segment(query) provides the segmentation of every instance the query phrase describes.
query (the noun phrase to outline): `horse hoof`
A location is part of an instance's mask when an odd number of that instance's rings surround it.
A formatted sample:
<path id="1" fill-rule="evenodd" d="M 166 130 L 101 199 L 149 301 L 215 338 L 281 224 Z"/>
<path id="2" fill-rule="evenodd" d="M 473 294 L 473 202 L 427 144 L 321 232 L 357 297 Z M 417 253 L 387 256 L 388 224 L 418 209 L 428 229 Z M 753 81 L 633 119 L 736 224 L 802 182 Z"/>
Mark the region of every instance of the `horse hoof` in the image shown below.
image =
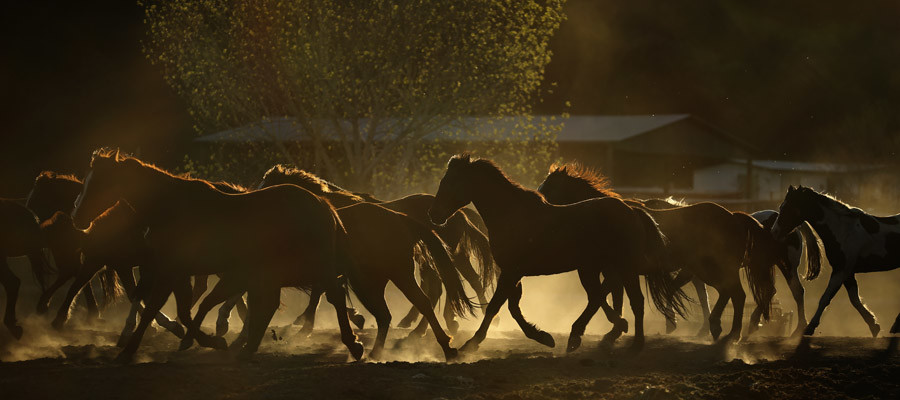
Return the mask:
<path id="1" fill-rule="evenodd" d="M 357 314 L 350 317 L 350 321 L 359 329 L 364 329 L 365 325 L 365 318 L 362 314 Z"/>
<path id="2" fill-rule="evenodd" d="M 451 335 L 455 335 L 458 331 L 460 325 L 458 322 L 454 321 L 448 321 L 447 324 L 448 331 Z"/>
<path id="3" fill-rule="evenodd" d="M 718 340 L 722 332 L 722 328 L 718 326 L 711 326 L 710 328 L 710 332 L 714 340 Z"/>
<path id="4" fill-rule="evenodd" d="M 22 337 L 24 332 L 22 327 L 17 325 L 11 325 L 13 326 L 8 326 L 8 329 L 13 337 L 17 340 L 20 340 Z"/>
<path id="5" fill-rule="evenodd" d="M 194 342 L 195 341 L 191 338 L 186 337 L 181 340 L 180 345 L 178 351 L 183 351 L 187 350 L 193 346 Z"/>
<path id="6" fill-rule="evenodd" d="M 459 357 L 459 352 L 457 349 L 453 348 L 449 348 L 445 350 L 444 349 L 445 359 L 447 362 L 454 360 Z"/>
<path id="7" fill-rule="evenodd" d="M 51 323 L 52 328 L 56 330 L 57 331 L 62 331 L 65 325 L 66 321 L 67 320 L 56 318 L 58 319 L 54 319 Z"/>
<path id="8" fill-rule="evenodd" d="M 399 328 L 407 328 L 411 327 L 411 326 L 414 321 L 413 321 L 405 319 L 399 322 L 397 326 Z"/>
<path id="9" fill-rule="evenodd" d="M 548 333 L 544 331 L 538 331 L 535 340 L 539 343 L 551 348 L 555 348 L 555 341 L 553 337 Z"/>
<path id="10" fill-rule="evenodd" d="M 228 345 L 226 340 L 222 337 L 218 336 L 214 337 L 211 337 L 210 340 L 211 340 L 210 344 L 213 349 L 220 350 L 226 350 L 228 349 Z"/>
<path id="11" fill-rule="evenodd" d="M 627 320 L 623 318 L 614 324 L 615 329 L 619 331 L 621 333 L 627 333 L 629 330 L 629 325 Z"/>
<path id="12" fill-rule="evenodd" d="M 575 335 L 570 335 L 566 349 L 567 353 L 570 353 L 576 350 L 581 347 L 582 341 L 581 336 Z"/>
<path id="13" fill-rule="evenodd" d="M 348 346 L 349 351 L 356 361 L 358 361 L 362 359 L 364 351 L 364 347 L 362 343 L 356 341 Z"/>
<path id="14" fill-rule="evenodd" d="M 815 332 L 815 327 L 813 326 L 808 326 L 804 329 L 803 334 L 805 336 L 813 336 Z"/>
<path id="15" fill-rule="evenodd" d="M 666 329 L 665 334 L 670 334 L 674 332 L 677 328 L 677 323 L 673 320 L 666 319 Z"/>
<path id="16" fill-rule="evenodd" d="M 460 349 L 459 347 L 459 352 L 466 353 L 471 353 L 477 351 L 480 345 L 471 339 L 465 343 Z"/>
<path id="17" fill-rule="evenodd" d="M 133 358 L 133 353 L 122 351 L 114 360 L 114 362 L 118 364 L 129 364 L 132 362 Z"/>

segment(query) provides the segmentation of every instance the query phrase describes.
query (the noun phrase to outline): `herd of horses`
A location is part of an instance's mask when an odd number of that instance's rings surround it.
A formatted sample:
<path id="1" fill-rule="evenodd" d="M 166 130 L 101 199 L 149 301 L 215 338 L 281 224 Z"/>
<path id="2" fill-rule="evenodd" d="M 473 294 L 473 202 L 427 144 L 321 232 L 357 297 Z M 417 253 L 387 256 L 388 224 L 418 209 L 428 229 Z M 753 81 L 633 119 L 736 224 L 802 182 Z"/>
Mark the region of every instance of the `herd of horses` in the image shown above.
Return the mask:
<path id="1" fill-rule="evenodd" d="M 133 304 L 119 340 L 119 361 L 130 362 L 152 320 L 181 338 L 182 350 L 194 345 L 239 350 L 238 357 L 247 358 L 257 351 L 285 287 L 298 287 L 310 293 L 309 307 L 294 321 L 305 335 L 312 331 L 321 294 L 335 307 L 342 342 L 357 361 L 365 352 L 352 327 L 363 327 L 364 317 L 345 303 L 350 290 L 375 319 L 378 331 L 368 359 L 380 358 L 392 320 L 383 291 L 391 281 L 413 305 L 398 325 L 409 328 L 422 315 L 409 337 L 422 337 L 430 326 L 448 361 L 459 355 L 450 342 L 459 325 L 455 318 L 474 315 L 476 308 L 484 310 L 480 327 L 458 351 L 475 351 L 504 303 L 527 338 L 554 348 L 554 338 L 523 317 L 521 278 L 575 271 L 589 299 L 586 308 L 572 325 L 566 351 L 578 350 L 587 324 L 600 309 L 613 326 L 600 343 L 610 347 L 630 326 L 622 314 L 625 293 L 634 317 L 630 351 L 639 351 L 644 344 L 644 298 L 639 279 L 643 275 L 648 298 L 667 320 L 667 332 L 675 330 L 677 317 L 685 317 L 688 298 L 681 288 L 690 282 L 696 289 L 705 324 L 699 333 L 727 343 L 741 339 L 746 296 L 740 276 L 743 270 L 755 308 L 750 317 L 749 334 L 770 314 L 776 268 L 782 272 L 797 304 L 798 325 L 793 335 L 813 335 L 831 298 L 842 285 L 875 337 L 881 328 L 859 297 L 855 273 L 891 270 L 900 266 L 900 217 L 875 217 L 807 187 L 789 188 L 779 211 L 733 212 L 715 203 L 682 204 L 670 199 L 628 200 L 613 191 L 605 177 L 576 165 L 554 166 L 536 192 L 517 184 L 491 161 L 460 154 L 451 158 L 436 194 L 414 194 L 391 202 L 341 188 L 306 171 L 278 164 L 269 170 L 255 189 L 174 174 L 116 150 L 96 150 L 84 179 L 45 171 L 37 177 L 25 203 L 0 199 L 0 281 L 7 292 L 3 324 L 16 339 L 24 334 L 15 317 L 20 280 L 8 267 L 6 257 L 27 256 L 42 291 L 36 312 L 47 313 L 53 293 L 72 281 L 51 326 L 63 330 L 76 297 L 82 292 L 91 318 L 123 292 Z M 807 281 L 819 276 L 822 250 L 833 270 L 828 285 L 810 322 L 804 314 L 804 290 L 798 270 L 805 252 Z M 234 307 L 244 322 L 240 335 L 230 345 L 223 339 Z M 206 315 L 220 303 L 215 335 L 200 329 Z M 734 311 L 731 329 L 722 337 L 721 317 L 730 300 Z M 159 312 L 171 294 L 176 300 L 177 321 Z M 706 285 L 718 291 L 718 301 L 709 309 Z M 103 300 L 99 304 L 91 284 L 98 275 Z M 442 296 L 444 327 L 434 313 Z M 218 275 L 216 285 L 206 295 L 208 275 Z M 475 291 L 477 302 L 468 297 L 463 280 Z M 890 332 L 900 330 L 900 314 Z"/>

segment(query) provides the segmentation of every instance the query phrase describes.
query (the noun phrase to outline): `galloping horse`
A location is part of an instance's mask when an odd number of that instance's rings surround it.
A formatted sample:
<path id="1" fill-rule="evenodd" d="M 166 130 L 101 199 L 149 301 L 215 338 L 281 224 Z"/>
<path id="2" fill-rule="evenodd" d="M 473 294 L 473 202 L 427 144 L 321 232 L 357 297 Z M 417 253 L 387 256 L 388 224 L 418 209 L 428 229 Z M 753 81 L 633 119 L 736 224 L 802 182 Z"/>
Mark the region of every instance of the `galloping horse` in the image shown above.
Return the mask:
<path id="1" fill-rule="evenodd" d="M 746 265 L 748 281 L 754 298 L 764 317 L 768 318 L 769 303 L 774 292 L 771 266 L 780 260 L 766 249 L 775 242 L 759 223 L 745 213 L 733 213 L 713 203 L 700 203 L 694 205 L 664 209 L 647 209 L 648 213 L 658 222 L 660 229 L 669 240 L 668 245 L 671 266 L 681 268 L 682 277 L 695 276 L 716 289 L 721 294 L 709 317 L 710 332 L 716 340 L 722 332 L 720 318 L 725 306 L 730 298 L 734 309 L 734 316 L 731 330 L 724 340 L 738 340 L 741 334 L 745 294 L 741 284 L 739 269 Z M 561 166 L 551 170 L 538 189 L 552 204 L 571 204 L 588 199 L 620 197 L 602 184 L 603 180 L 591 171 L 573 166 Z M 572 327 L 573 333 L 582 333 L 586 325 L 585 321 Z M 643 207 L 643 202 L 628 200 L 634 206 Z M 569 350 L 576 348 L 580 342 L 570 343 Z M 688 278 L 682 278 L 681 284 L 687 283 Z"/>
<path id="2" fill-rule="evenodd" d="M 483 321 L 474 336 L 463 346 L 462 350 L 474 350 L 485 338 L 492 319 L 507 300 L 509 310 L 526 336 L 550 347 L 556 345 L 551 335 L 525 320 L 519 307 L 522 291 L 520 281 L 523 276 L 550 275 L 576 270 L 590 300 L 580 319 L 588 318 L 602 307 L 607 316 L 622 331 L 627 330 L 627 322 L 614 312 L 601 294 L 602 288 L 599 274 L 604 273 L 624 284 L 635 316 L 635 339 L 632 343 L 632 350 L 643 348 L 643 301 L 638 274 L 646 274 L 650 295 L 655 305 L 665 314 L 684 309 L 679 298 L 684 295 L 674 284 L 667 261 L 665 239 L 653 219 L 646 211 L 628 206 L 621 200 L 612 198 L 594 199 L 567 206 L 549 205 L 540 193 L 527 189 L 512 181 L 491 161 L 463 155 L 451 157 L 428 215 L 437 224 L 444 223 L 454 212 L 471 202 L 482 216 L 489 231 L 492 253 L 501 271 L 495 292 L 486 309 Z"/>
<path id="3" fill-rule="evenodd" d="M 0 282 L 6 290 L 6 308 L 3 320 L 4 324 L 16 339 L 21 339 L 24 330 L 18 325 L 16 315 L 16 306 L 20 284 L 20 280 L 9 267 L 7 257 L 28 256 L 32 270 L 43 290 L 44 286 L 44 277 L 49 268 L 43 252 L 44 244 L 38 220 L 34 213 L 14 200 L 6 199 L 0 199 Z"/>
<path id="4" fill-rule="evenodd" d="M 415 275 L 414 252 L 417 242 L 422 241 L 434 262 L 420 263 L 422 277 L 432 275 L 445 286 L 449 300 L 448 307 L 458 314 L 471 313 L 472 308 L 444 245 L 434 232 L 403 214 L 392 211 L 373 203 L 360 203 L 338 209 L 338 214 L 348 234 L 348 247 L 354 265 L 346 272 L 350 286 L 361 302 L 375 317 L 379 331 L 369 357 L 378 358 L 383 348 L 391 321 L 391 315 L 384 298 L 384 290 L 389 281 L 394 283 L 414 306 L 423 313 L 444 353 L 447 360 L 455 358 L 458 352 L 450 346 L 450 338 L 441 327 L 434 314 L 430 300 L 416 283 Z M 194 329 L 198 328 L 206 314 L 211 308 L 227 298 L 219 295 L 218 286 L 203 300 L 193 321 Z M 420 329 L 412 331 L 410 337 L 425 334 L 425 325 Z M 312 297 L 316 298 L 321 289 L 313 285 Z"/>
<path id="5" fill-rule="evenodd" d="M 241 352 L 241 358 L 250 357 L 258 348 L 267 326 L 279 304 L 281 286 L 310 287 L 317 284 L 326 287 L 327 298 L 335 305 L 343 342 L 357 360 L 362 357 L 363 345 L 357 341 L 347 318 L 344 292 L 338 279 L 349 267 L 346 233 L 333 207 L 326 201 L 299 187 L 283 185 L 244 194 L 225 194 L 206 181 L 179 177 L 132 157 L 120 158 L 118 152 L 101 151 L 94 154 L 82 193 L 77 200 L 73 217 L 76 226 L 82 226 L 119 200 L 124 200 L 133 208 L 142 226 L 149 227 L 146 237 L 152 258 L 146 276 L 142 277 L 138 290 L 146 302 L 139 325 L 120 355 L 119 360 L 127 361 L 133 356 L 151 319 L 165 302 L 175 285 L 192 275 L 222 273 L 221 286 L 228 286 L 224 291 L 233 294 L 246 290 L 249 296 L 248 340 Z"/>
<path id="6" fill-rule="evenodd" d="M 788 284 L 797 307 L 798 325 L 790 336 L 801 336 L 808 323 L 805 311 L 805 291 L 798 272 L 804 247 L 807 255 L 806 280 L 814 280 L 820 274 L 822 257 L 821 248 L 821 243 L 808 223 L 803 223 L 790 233 L 784 241 L 778 241 L 775 250 L 785 258 L 787 262 L 777 264 Z M 770 232 L 778 215 L 778 211 L 770 210 L 753 212 L 751 216 L 761 223 L 764 229 Z M 748 330 L 748 335 L 758 329 L 761 311 L 757 306 L 751 315 Z"/>
<path id="7" fill-rule="evenodd" d="M 465 213 L 455 213 L 444 226 L 433 226 L 426 212 L 433 202 L 433 196 L 425 194 L 414 194 L 393 201 L 383 202 L 369 195 L 367 198 L 376 200 L 378 204 L 388 209 L 399 212 L 434 230 L 449 248 L 453 250 L 451 256 L 454 266 L 474 289 L 481 304 L 488 303 L 483 289 L 492 284 L 496 276 L 496 271 L 490 253 L 489 242 L 484 234 Z M 266 187 L 277 184 L 295 184 L 328 199 L 335 207 L 340 208 L 366 201 L 360 196 L 365 194 L 349 192 L 308 172 L 282 165 L 276 165 L 266 172 L 260 187 Z M 300 332 L 311 332 L 320 293 L 313 292 L 309 306 L 294 324 L 306 321 Z M 440 297 L 440 281 L 433 275 L 423 275 L 422 284 L 433 301 Z M 456 332 L 458 326 L 449 299 L 444 309 L 444 316 L 451 334 Z M 413 306 L 404 318 L 399 322 L 398 327 L 409 327 L 419 314 L 419 309 Z M 481 273 L 477 272 L 470 261 L 470 256 L 478 260 Z M 416 330 L 424 329 L 427 321 L 422 320 Z"/>
<path id="8" fill-rule="evenodd" d="M 885 217 L 876 217 L 848 205 L 832 197 L 803 186 L 797 187 L 790 186 L 780 207 L 778 216 L 772 227 L 772 234 L 780 240 L 804 222 L 809 223 L 821 239 L 832 271 L 827 288 L 820 299 L 817 310 L 804 331 L 804 335 L 813 335 L 820 322 L 822 314 L 841 285 L 846 289 L 850 301 L 868 325 L 871 333 L 875 338 L 881 329 L 874 316 L 860 300 L 855 274 L 893 270 L 900 267 L 900 215 Z M 898 328 L 895 322 L 892 333 Z"/>

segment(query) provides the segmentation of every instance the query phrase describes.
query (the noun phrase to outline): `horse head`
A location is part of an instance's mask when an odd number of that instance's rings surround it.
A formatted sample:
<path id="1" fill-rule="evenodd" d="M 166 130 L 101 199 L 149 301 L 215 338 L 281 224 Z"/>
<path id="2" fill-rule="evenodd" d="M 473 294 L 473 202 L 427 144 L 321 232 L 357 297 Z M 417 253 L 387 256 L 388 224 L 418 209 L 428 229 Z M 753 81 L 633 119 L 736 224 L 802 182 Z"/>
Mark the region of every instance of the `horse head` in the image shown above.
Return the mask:
<path id="1" fill-rule="evenodd" d="M 771 229 L 773 235 L 777 240 L 782 241 L 796 228 L 804 221 L 813 222 L 821 219 L 824 215 L 820 205 L 816 199 L 816 192 L 809 188 L 799 186 L 798 188 L 791 185 L 788 189 L 784 200 L 780 206 L 778 215 Z"/>
<path id="2" fill-rule="evenodd" d="M 470 187 L 470 183 L 472 167 L 473 162 L 469 154 L 453 156 L 448 163 L 447 171 L 440 181 L 439 188 L 432 204 L 427 213 L 432 222 L 439 225 L 444 224 L 450 216 L 459 209 L 472 201 L 472 195 Z"/>
<path id="3" fill-rule="evenodd" d="M 84 180 L 81 194 L 76 198 L 72 217 L 76 226 L 80 228 L 86 228 L 92 220 L 114 204 L 122 197 L 123 191 L 121 185 L 122 180 L 120 176 L 122 172 L 121 165 L 128 161 L 121 159 L 118 150 L 112 151 L 105 148 L 94 152 L 89 171 Z"/>

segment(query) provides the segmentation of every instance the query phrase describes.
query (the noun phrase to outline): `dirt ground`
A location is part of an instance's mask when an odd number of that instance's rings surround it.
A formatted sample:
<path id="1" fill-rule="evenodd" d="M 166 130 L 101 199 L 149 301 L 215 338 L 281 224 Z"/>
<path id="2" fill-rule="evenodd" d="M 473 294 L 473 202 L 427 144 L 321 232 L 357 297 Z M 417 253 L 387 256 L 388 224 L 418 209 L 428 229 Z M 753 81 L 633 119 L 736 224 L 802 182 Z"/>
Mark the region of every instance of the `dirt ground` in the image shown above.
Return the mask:
<path id="1" fill-rule="evenodd" d="M 564 353 L 565 334 L 556 334 L 557 348 L 549 349 L 529 340 L 516 330 L 497 333 L 484 342 L 479 351 L 449 364 L 442 361 L 439 349 L 431 336 L 414 343 L 404 341 L 400 347 L 397 339 L 406 336 L 406 330 L 392 329 L 386 356 L 395 361 L 375 362 L 351 362 L 335 331 L 322 328 L 308 338 L 293 336 L 294 327 L 281 327 L 268 334 L 259 354 L 250 362 L 238 363 L 230 353 L 196 348 L 176 353 L 178 342 L 170 333 L 149 331 L 135 364 L 122 366 L 111 361 L 117 353 L 115 332 L 80 329 L 23 339 L 21 343 L 5 343 L 0 359 L 30 359 L 26 361 L 0 363 L 0 396 L 4 399 L 93 399 L 104 398 L 153 399 L 357 398 L 378 399 L 550 399 L 554 398 L 599 399 L 754 398 L 765 399 L 900 398 L 900 357 L 891 338 L 816 337 L 806 342 L 783 338 L 753 337 L 737 345 L 723 346 L 704 340 L 657 335 L 648 336 L 646 350 L 634 356 L 625 351 L 631 337 L 623 337 L 611 353 L 598 349 L 599 336 L 586 336 L 583 349 L 571 354 Z M 368 328 L 358 333 L 368 349 L 376 333 Z M 458 345 L 472 332 L 460 332 Z"/>

